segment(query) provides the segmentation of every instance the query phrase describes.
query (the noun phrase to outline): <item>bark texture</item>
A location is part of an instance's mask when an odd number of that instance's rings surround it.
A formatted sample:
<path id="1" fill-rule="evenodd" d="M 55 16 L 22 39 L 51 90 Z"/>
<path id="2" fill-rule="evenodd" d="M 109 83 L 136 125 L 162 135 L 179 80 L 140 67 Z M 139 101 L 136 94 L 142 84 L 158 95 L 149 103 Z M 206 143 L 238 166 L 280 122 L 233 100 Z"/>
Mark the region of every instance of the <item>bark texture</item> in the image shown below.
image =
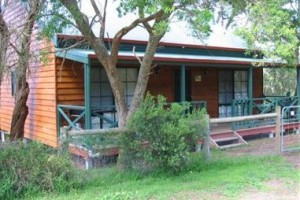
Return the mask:
<path id="1" fill-rule="evenodd" d="M 29 0 L 28 2 L 29 6 L 29 10 L 26 14 L 24 26 L 22 27 L 21 31 L 18 35 L 18 46 L 14 48 L 18 57 L 17 65 L 15 70 L 16 74 L 16 81 L 15 106 L 13 112 L 11 124 L 10 135 L 10 140 L 22 140 L 24 137 L 24 132 L 25 122 L 29 112 L 28 109 L 27 103 L 29 92 L 29 86 L 27 82 L 27 75 L 30 63 L 31 53 L 31 38 L 33 31 L 35 20 L 40 10 L 42 1 L 38 0 Z"/>
<path id="2" fill-rule="evenodd" d="M 11 125 L 10 135 L 10 139 L 13 140 L 23 139 L 24 137 L 24 130 L 25 122 L 29 112 L 28 106 L 26 105 L 30 89 L 29 91 L 29 88 L 28 83 L 26 83 L 23 87 L 18 90 L 16 94 L 16 103 L 13 112 L 12 120 Z"/>

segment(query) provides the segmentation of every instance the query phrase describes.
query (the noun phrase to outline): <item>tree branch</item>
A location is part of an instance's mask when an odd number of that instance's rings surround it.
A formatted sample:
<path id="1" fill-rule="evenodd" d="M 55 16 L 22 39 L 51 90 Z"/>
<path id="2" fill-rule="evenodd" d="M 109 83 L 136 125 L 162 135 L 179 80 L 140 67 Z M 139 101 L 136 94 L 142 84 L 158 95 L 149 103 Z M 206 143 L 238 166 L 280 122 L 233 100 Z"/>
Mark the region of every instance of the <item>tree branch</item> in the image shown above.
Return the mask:
<path id="1" fill-rule="evenodd" d="M 161 16 L 164 13 L 163 10 L 161 10 L 145 18 L 139 18 L 133 21 L 129 26 L 125 27 L 124 27 L 116 33 L 113 39 L 111 53 L 111 57 L 114 63 L 116 63 L 119 49 L 120 42 L 123 36 L 127 34 L 130 31 L 136 27 L 141 23 L 149 22 L 150 21 L 156 19 L 156 18 Z"/>

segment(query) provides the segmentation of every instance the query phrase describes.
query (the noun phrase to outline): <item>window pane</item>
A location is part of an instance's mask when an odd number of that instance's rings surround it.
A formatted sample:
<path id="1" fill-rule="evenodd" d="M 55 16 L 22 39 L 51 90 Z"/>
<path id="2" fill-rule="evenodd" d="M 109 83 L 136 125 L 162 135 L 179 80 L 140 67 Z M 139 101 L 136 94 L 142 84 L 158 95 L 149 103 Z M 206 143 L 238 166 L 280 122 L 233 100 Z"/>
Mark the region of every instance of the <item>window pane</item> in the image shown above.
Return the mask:
<path id="1" fill-rule="evenodd" d="M 239 82 L 235 82 L 235 92 L 241 92 L 242 90 L 242 85 L 241 84 L 243 83 Z"/>
<path id="2" fill-rule="evenodd" d="M 226 90 L 225 84 L 221 82 L 219 85 L 219 92 L 225 92 Z"/>
<path id="3" fill-rule="evenodd" d="M 127 106 L 129 106 L 132 100 L 132 96 L 127 96 L 126 98 L 126 102 Z"/>
<path id="4" fill-rule="evenodd" d="M 237 81 L 241 81 L 242 80 L 241 73 L 240 71 L 235 71 L 234 76 L 234 80 Z"/>
<path id="5" fill-rule="evenodd" d="M 97 82 L 95 81 L 99 82 L 100 80 L 100 71 L 99 67 L 95 68 L 96 67 L 92 67 L 91 70 L 91 81 L 93 82 Z"/>
<path id="6" fill-rule="evenodd" d="M 242 74 L 242 81 L 247 81 L 248 79 L 247 74 L 248 74 L 245 70 Z"/>
<path id="7" fill-rule="evenodd" d="M 231 104 L 232 100 L 232 94 L 230 93 L 226 93 L 226 102 L 225 103 Z"/>
<path id="8" fill-rule="evenodd" d="M 91 96 L 100 96 L 100 87 L 99 89 L 100 84 L 98 83 L 91 83 Z"/>
<path id="9" fill-rule="evenodd" d="M 225 102 L 225 98 L 226 100 L 225 95 L 226 94 L 219 94 L 219 104 L 224 104 Z"/>
<path id="10" fill-rule="evenodd" d="M 226 82 L 226 92 L 233 92 L 232 83 L 233 82 Z"/>
<path id="11" fill-rule="evenodd" d="M 120 75 L 121 81 L 126 82 L 126 68 L 118 68 L 119 73 Z"/>
<path id="12" fill-rule="evenodd" d="M 127 81 L 130 82 L 136 82 L 137 80 L 137 69 L 135 68 L 128 68 L 127 71 Z"/>
<path id="13" fill-rule="evenodd" d="M 94 107 L 100 107 L 101 106 L 101 102 L 100 97 L 91 97 L 91 106 Z"/>
<path id="14" fill-rule="evenodd" d="M 126 95 L 133 95 L 136 84 L 137 83 L 127 83 L 127 88 Z"/>
<path id="15" fill-rule="evenodd" d="M 102 67 L 101 70 L 101 82 L 108 82 L 108 78 L 106 73 L 104 69 Z"/>
<path id="16" fill-rule="evenodd" d="M 109 97 L 101 97 L 101 107 L 110 106 L 114 105 L 113 104 L 113 97 L 111 96 Z"/>
<path id="17" fill-rule="evenodd" d="M 226 74 L 225 72 L 226 79 L 224 80 L 229 81 L 231 82 L 232 80 L 232 72 L 230 71 L 226 71 Z"/>
<path id="18" fill-rule="evenodd" d="M 242 98 L 244 99 L 248 98 L 248 94 L 246 93 L 242 93 Z"/>
<path id="19" fill-rule="evenodd" d="M 101 96 L 108 96 L 112 95 L 112 91 L 109 83 L 101 83 Z"/>

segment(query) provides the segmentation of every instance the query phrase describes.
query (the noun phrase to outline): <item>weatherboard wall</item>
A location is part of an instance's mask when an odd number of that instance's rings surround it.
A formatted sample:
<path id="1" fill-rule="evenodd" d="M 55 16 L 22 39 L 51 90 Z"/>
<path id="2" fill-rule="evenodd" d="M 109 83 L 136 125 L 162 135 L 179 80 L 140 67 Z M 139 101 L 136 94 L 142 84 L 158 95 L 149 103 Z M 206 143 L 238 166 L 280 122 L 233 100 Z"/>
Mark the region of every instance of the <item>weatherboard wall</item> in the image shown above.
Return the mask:
<path id="1" fill-rule="evenodd" d="M 27 104 L 29 108 L 29 113 L 25 125 L 25 137 L 31 139 L 37 140 L 42 142 L 45 144 L 56 147 L 57 146 L 56 121 L 56 96 L 55 73 L 55 67 L 54 56 L 52 53 L 48 58 L 47 64 L 43 64 L 39 62 L 32 62 L 30 66 L 30 72 L 28 75 L 28 80 L 30 91 L 28 99 Z M 4 77 L 1 83 L 1 97 L 0 111 L 1 109 L 0 118 L 0 129 L 4 131 L 9 132 L 13 108 L 14 108 L 15 100 L 13 95 L 11 91 L 12 89 L 10 71 Z M 40 43 L 40 48 L 43 48 L 44 44 Z"/>
<path id="2" fill-rule="evenodd" d="M 27 78 L 29 84 L 30 92 L 27 103 L 29 109 L 29 113 L 25 125 L 25 138 L 41 141 L 45 144 L 56 147 L 57 145 L 57 140 L 56 107 L 56 84 L 54 54 L 50 52 L 47 57 L 47 62 L 41 62 L 39 53 L 42 49 L 51 52 L 55 51 L 52 43 L 44 40 L 37 40 L 37 36 L 38 26 L 35 26 L 34 29 L 31 42 L 31 49 L 34 54 L 30 61 L 30 66 Z M 13 109 L 15 104 L 15 100 L 12 94 L 11 72 L 16 66 L 17 57 L 13 50 L 9 48 L 9 57 L 7 63 L 11 64 L 12 68 L 8 69 L 1 80 L 0 93 L 0 129 L 6 132 L 10 132 L 10 127 Z M 10 4 L 6 7 L 4 19 L 12 26 L 21 24 L 25 17 L 24 5 L 22 3 L 14 1 L 9 1 L 13 4 Z"/>
<path id="3" fill-rule="evenodd" d="M 57 91 L 57 103 L 59 104 L 72 105 L 84 105 L 84 68 L 82 63 L 80 63 L 66 59 L 58 58 L 57 56 L 56 61 L 56 77 L 57 83 L 56 81 Z"/>

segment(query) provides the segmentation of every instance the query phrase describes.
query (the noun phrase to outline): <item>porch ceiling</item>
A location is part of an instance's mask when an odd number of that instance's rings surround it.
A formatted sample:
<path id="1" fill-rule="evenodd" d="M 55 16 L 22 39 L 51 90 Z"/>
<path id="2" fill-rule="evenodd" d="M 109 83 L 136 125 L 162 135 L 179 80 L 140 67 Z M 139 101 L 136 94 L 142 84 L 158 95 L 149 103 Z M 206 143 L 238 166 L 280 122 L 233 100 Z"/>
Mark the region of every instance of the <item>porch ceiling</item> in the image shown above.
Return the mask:
<path id="1" fill-rule="evenodd" d="M 266 62 L 265 60 L 261 59 L 250 58 L 232 57 L 218 56 L 210 55 L 212 56 L 202 55 L 183 54 L 167 53 L 156 53 L 154 59 L 155 62 L 163 63 L 168 64 L 166 63 L 189 64 L 229 64 L 250 65 L 251 63 Z M 97 59 L 95 52 L 93 50 L 85 49 L 71 49 L 66 51 L 62 49 L 56 48 L 56 56 L 59 57 L 68 59 L 87 64 L 91 61 L 96 61 Z M 119 60 L 126 62 L 127 61 L 137 61 L 137 57 L 143 58 L 144 54 L 143 52 L 137 52 L 135 53 L 131 51 L 119 51 Z"/>

